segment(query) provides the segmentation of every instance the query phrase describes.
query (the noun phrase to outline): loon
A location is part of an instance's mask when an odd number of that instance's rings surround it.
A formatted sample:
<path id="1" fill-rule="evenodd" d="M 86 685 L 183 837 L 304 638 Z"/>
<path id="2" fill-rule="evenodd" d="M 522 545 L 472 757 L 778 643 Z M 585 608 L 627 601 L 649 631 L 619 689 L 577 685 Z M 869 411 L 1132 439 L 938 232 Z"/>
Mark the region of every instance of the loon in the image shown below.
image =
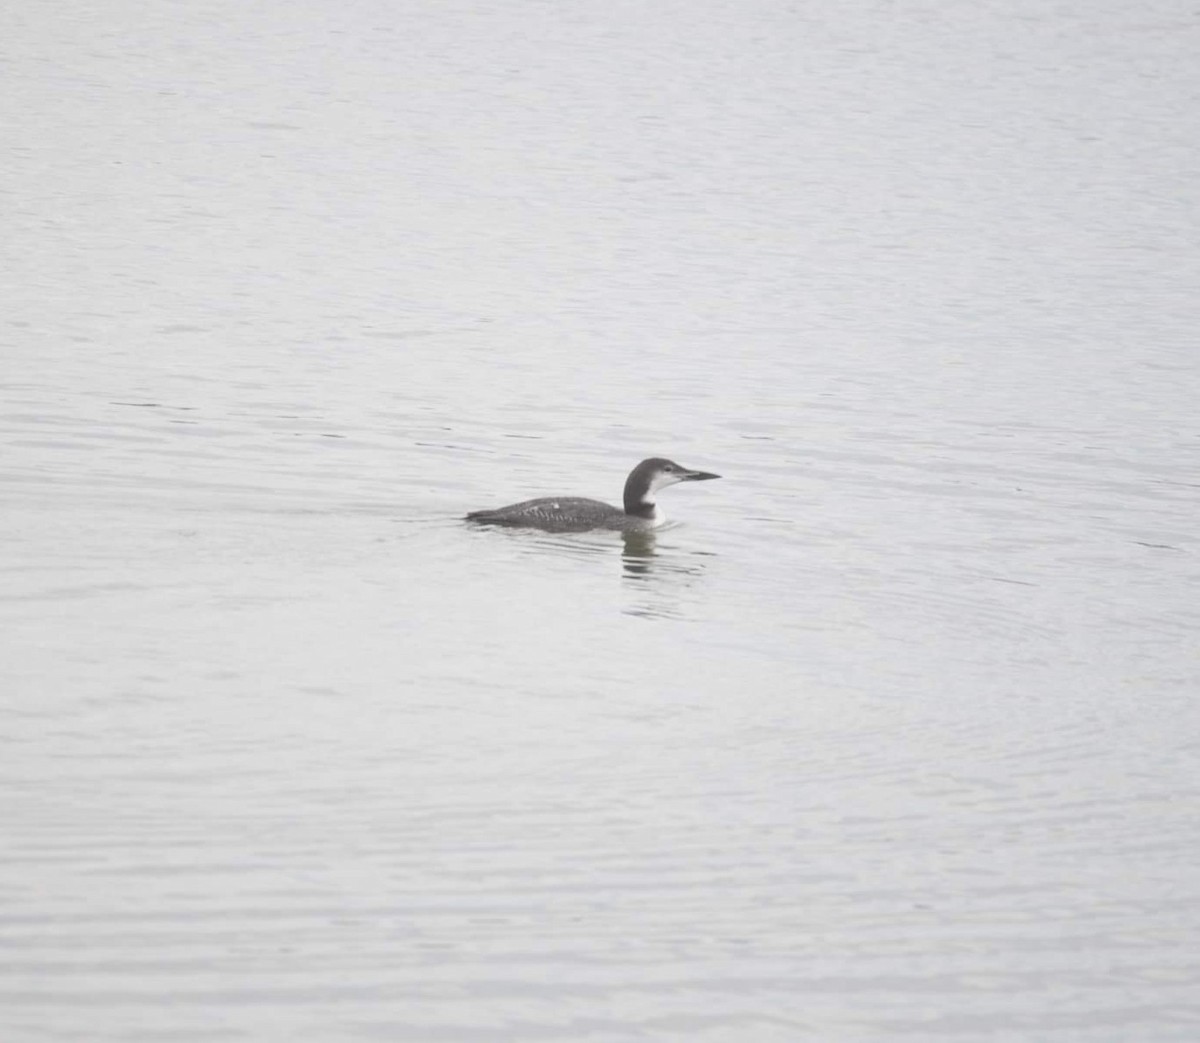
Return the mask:
<path id="1" fill-rule="evenodd" d="M 630 473 L 625 484 L 622 510 L 598 500 L 576 497 L 547 497 L 529 500 L 495 509 L 471 512 L 464 517 L 470 522 L 513 527 L 532 527 L 554 533 L 575 532 L 603 529 L 631 532 L 645 532 L 661 526 L 667 519 L 655 502 L 655 491 L 680 482 L 716 479 L 720 475 L 688 469 L 666 458 L 653 457 L 642 461 Z"/>

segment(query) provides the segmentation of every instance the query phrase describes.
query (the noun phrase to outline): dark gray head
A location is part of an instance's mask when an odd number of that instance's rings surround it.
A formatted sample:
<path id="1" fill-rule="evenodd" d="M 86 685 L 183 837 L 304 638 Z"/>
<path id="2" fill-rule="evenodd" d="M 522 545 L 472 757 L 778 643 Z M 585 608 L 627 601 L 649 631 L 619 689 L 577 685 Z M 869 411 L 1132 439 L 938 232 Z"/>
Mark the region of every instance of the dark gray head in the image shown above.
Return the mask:
<path id="1" fill-rule="evenodd" d="M 635 467 L 628 476 L 624 489 L 624 509 L 627 514 L 650 517 L 655 515 L 655 492 L 659 489 L 682 482 L 708 480 L 720 477 L 716 474 L 688 469 L 668 459 L 655 457 L 644 460 Z"/>

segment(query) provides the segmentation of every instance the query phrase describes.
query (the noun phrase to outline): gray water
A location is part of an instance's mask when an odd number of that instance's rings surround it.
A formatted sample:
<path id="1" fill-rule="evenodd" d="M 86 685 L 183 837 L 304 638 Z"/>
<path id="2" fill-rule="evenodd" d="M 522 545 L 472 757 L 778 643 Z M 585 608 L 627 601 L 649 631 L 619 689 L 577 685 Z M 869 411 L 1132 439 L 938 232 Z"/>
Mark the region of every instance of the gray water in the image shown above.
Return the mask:
<path id="1" fill-rule="evenodd" d="M 4 284 L 0 325 L 0 1039 L 23 1041 L 1193 1040 L 1200 1037 L 1200 465 L 1200 138 L 1200 14 L 1184 0 L 945 3 L 213 3 L 9 5 L 0 17 Z M 673 524 L 650 543 L 467 528 L 464 511 L 557 492 L 618 500 L 627 469 L 652 453 L 725 476 L 663 495 Z"/>

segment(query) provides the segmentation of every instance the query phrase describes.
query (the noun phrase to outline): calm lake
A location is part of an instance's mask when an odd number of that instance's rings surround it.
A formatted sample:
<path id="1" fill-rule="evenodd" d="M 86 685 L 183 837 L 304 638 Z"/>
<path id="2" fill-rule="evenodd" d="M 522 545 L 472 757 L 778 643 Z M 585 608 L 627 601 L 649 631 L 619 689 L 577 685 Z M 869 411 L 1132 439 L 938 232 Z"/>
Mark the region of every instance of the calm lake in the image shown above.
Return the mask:
<path id="1" fill-rule="evenodd" d="M 1189 1041 L 1200 1033 L 1200 12 L 1185 0 L 738 2 L 128 3 L 10 6 L 0 17 L 0 260 L 0 1037 L 7 1043 L 290 1041 L 625 1043 L 629 1041 Z M 628 469 L 651 454 L 723 476 L 663 493 L 671 524 L 649 541 L 470 527 L 464 512 L 550 494 L 619 500 Z"/>

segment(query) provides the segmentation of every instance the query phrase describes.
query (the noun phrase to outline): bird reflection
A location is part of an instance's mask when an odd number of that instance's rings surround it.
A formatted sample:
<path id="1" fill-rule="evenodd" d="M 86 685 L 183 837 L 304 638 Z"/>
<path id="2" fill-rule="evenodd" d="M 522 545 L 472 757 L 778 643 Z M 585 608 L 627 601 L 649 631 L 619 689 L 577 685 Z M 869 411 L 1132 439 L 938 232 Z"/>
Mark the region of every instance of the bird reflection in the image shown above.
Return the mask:
<path id="1" fill-rule="evenodd" d="M 626 614 L 651 618 L 682 618 L 686 602 L 686 593 L 698 577 L 702 576 L 706 567 L 702 552 L 695 552 L 685 560 L 674 548 L 660 546 L 655 532 L 623 533 L 622 579 L 631 586 L 632 601 L 623 610 Z"/>
<path id="2" fill-rule="evenodd" d="M 693 597 L 691 590 L 704 575 L 713 552 L 686 549 L 655 532 L 627 532 L 620 534 L 622 545 L 620 578 L 625 594 L 621 611 L 626 614 L 646 618 L 683 618 Z M 600 557 L 611 555 L 614 549 L 613 533 L 580 534 L 554 534 L 532 531 L 515 543 L 523 554 L 535 554 L 550 550 L 575 556 Z"/>
<path id="3" fill-rule="evenodd" d="M 623 534 L 624 549 L 622 556 L 623 570 L 626 576 L 636 579 L 650 575 L 653 570 L 653 559 L 657 556 L 656 537 L 652 532 L 646 533 L 631 532 Z"/>

